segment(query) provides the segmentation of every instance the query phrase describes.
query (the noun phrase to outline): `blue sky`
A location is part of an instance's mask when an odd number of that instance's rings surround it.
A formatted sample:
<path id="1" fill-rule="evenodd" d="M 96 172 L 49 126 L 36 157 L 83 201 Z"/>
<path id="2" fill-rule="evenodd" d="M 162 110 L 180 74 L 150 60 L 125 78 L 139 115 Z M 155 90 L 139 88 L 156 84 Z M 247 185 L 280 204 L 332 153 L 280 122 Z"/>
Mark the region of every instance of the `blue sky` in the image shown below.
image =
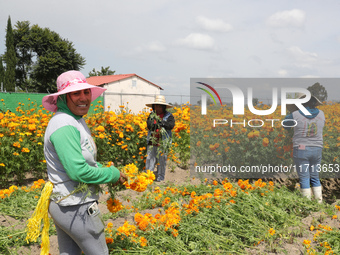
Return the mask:
<path id="1" fill-rule="evenodd" d="M 78 53 L 85 57 L 87 64 L 81 71 L 86 75 L 94 68 L 98 69 L 108 66 L 118 74 L 134 73 L 164 88 L 163 92 L 169 102 L 184 103 L 189 100 L 190 88 L 190 78 L 267 78 L 289 78 L 316 77 L 338 78 L 340 71 L 340 1 L 334 0 L 319 1 L 315 0 L 284 1 L 272 0 L 241 0 L 237 1 L 219 0 L 190 0 L 186 1 L 172 0 L 128 0 L 124 1 L 108 0 L 67 0 L 50 1 L 42 0 L 0 0 L 0 55 L 5 51 L 5 32 L 8 16 L 11 16 L 13 26 L 18 21 L 28 20 L 32 24 L 37 24 L 41 27 L 47 27 L 73 43 Z M 326 87 L 330 99 L 339 99 L 339 89 Z"/>

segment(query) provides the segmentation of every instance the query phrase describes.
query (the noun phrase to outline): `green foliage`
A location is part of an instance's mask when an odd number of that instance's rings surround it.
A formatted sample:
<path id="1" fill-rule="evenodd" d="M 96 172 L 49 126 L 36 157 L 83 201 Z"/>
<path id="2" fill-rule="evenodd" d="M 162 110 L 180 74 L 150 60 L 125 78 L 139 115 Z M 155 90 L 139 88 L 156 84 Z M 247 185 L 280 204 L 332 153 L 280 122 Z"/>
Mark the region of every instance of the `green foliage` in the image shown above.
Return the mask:
<path id="1" fill-rule="evenodd" d="M 0 254 L 16 254 L 15 251 L 21 247 L 28 246 L 27 242 L 25 241 L 26 235 L 24 228 L 26 220 L 31 216 L 32 211 L 34 211 L 36 205 L 42 189 L 35 189 L 31 190 L 24 186 L 15 191 L 9 197 L 3 198 L 5 199 L 0 198 L 0 208 L 1 214 L 4 218 L 6 222 L 11 222 L 10 226 L 0 226 Z M 57 234 L 52 220 L 51 218 L 50 225 L 50 235 Z"/>
<path id="2" fill-rule="evenodd" d="M 6 62 L 5 79 L 4 78 L 5 82 L 4 81 L 5 88 L 7 92 L 14 92 L 15 90 L 15 70 L 17 59 L 16 60 L 15 45 L 10 16 L 8 19 L 6 33 L 6 51 L 4 56 L 5 64 Z"/>
<path id="3" fill-rule="evenodd" d="M 93 70 L 89 72 L 89 76 L 91 77 L 92 76 L 99 76 L 112 75 L 116 72 L 111 70 L 110 71 L 110 66 L 104 68 L 102 65 L 101 70 L 102 71 L 96 71 L 95 68 L 91 69 Z"/>
<path id="4" fill-rule="evenodd" d="M 276 188 L 267 185 L 253 189 L 241 189 L 236 183 L 230 183 L 237 196 L 215 196 L 214 191 L 224 189 L 220 183 L 215 186 L 200 183 L 200 185 L 186 185 L 180 186 L 172 185 L 162 188 L 157 188 L 144 194 L 134 201 L 134 207 L 143 214 L 143 210 L 159 207 L 160 219 L 169 207 L 174 204 L 180 211 L 180 222 L 172 227 L 178 231 L 178 236 L 174 236 L 171 230 L 156 224 L 143 230 L 137 228 L 135 232 L 136 236 L 146 238 L 148 246 L 142 247 L 133 240 L 133 234 L 128 237 L 121 233 L 128 229 L 114 232 L 107 231 L 107 235 L 113 238 L 113 242 L 109 247 L 112 254 L 124 254 L 124 250 L 130 253 L 161 254 L 163 253 L 170 254 L 251 254 L 251 248 L 255 247 L 254 254 L 256 253 L 256 246 L 260 243 L 265 243 L 266 248 L 265 252 L 278 252 L 281 248 L 276 240 L 292 239 L 303 232 L 302 219 L 317 211 L 328 211 L 329 205 L 321 205 L 302 197 L 298 191 L 293 192 L 284 187 Z M 196 208 L 195 212 L 185 209 L 189 204 Z M 293 228 L 299 231 L 295 234 L 291 232 Z M 165 200 L 169 201 L 167 205 L 163 205 Z"/>
<path id="5" fill-rule="evenodd" d="M 29 75 L 32 71 L 33 57 L 33 51 L 31 50 L 32 46 L 32 41 L 30 37 L 30 23 L 27 21 L 18 21 L 15 26 L 14 35 L 14 41 L 16 42 L 16 46 L 17 52 L 16 50 L 18 60 L 16 68 L 16 77 L 17 87 L 27 92 L 30 86 L 30 82 Z"/>
<path id="6" fill-rule="evenodd" d="M 321 102 L 326 101 L 328 96 L 327 91 L 325 87 L 319 83 L 315 83 L 315 84 L 307 88 L 307 90 L 309 90 L 313 96 L 317 97 Z"/>
<path id="7" fill-rule="evenodd" d="M 0 56 L 0 89 L 2 84 L 2 86 L 4 85 L 4 81 L 5 71 L 3 64 L 3 58 L 4 57 Z"/>
<path id="8" fill-rule="evenodd" d="M 52 93 L 57 91 L 55 84 L 56 78 L 62 73 L 69 70 L 80 70 L 85 64 L 85 59 L 78 53 L 76 51 L 72 42 L 62 38 L 59 34 L 47 28 L 41 28 L 37 25 L 30 26 L 29 21 L 18 21 L 14 30 L 14 44 L 16 48 L 18 61 L 16 71 L 16 79 L 20 88 L 27 91 L 45 93 Z"/>

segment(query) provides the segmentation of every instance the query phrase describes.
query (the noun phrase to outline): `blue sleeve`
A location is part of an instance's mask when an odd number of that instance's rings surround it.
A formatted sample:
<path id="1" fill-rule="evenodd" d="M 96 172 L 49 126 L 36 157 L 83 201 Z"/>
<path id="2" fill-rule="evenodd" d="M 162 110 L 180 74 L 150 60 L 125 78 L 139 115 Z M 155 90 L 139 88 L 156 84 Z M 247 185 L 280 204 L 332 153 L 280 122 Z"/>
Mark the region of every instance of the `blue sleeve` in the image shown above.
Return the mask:
<path id="1" fill-rule="evenodd" d="M 117 182 L 120 176 L 119 170 L 113 166 L 109 167 L 102 167 L 102 165 L 97 165 L 100 167 L 94 167 L 89 165 L 86 161 L 82 154 L 82 151 L 80 143 L 80 133 L 75 127 L 71 126 L 65 126 L 55 131 L 51 136 L 50 139 L 55 148 L 57 154 L 66 172 L 70 178 L 75 181 L 87 183 L 92 184 L 96 184 L 113 183 Z"/>

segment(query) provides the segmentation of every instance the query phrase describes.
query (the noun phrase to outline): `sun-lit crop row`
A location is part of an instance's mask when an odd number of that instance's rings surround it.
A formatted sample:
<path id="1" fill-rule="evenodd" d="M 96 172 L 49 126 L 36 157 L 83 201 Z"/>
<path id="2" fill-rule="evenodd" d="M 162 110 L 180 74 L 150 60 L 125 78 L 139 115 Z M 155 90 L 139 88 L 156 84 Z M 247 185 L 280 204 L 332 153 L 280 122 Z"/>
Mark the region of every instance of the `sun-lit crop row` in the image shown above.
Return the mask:
<path id="1" fill-rule="evenodd" d="M 267 192 L 274 192 L 274 182 L 265 183 L 260 179 L 252 184 L 249 183 L 249 180 L 240 180 L 235 186 L 226 179 L 220 183 L 215 180 L 210 185 L 205 178 L 204 183 L 212 191 L 199 195 L 194 191 L 190 191 L 185 187 L 166 187 L 163 192 L 157 185 L 152 191 L 145 193 L 144 199 L 151 202 L 151 208 L 159 207 L 159 213 L 153 215 L 150 213 L 143 214 L 138 212 L 134 214 L 134 223 L 126 221 L 121 227 L 114 228 L 112 223 L 108 223 L 106 229 L 107 237 L 106 239 L 108 244 L 113 244 L 128 239 L 130 243 L 139 246 L 144 247 L 148 245 L 148 240 L 145 236 L 151 234 L 155 231 L 161 231 L 176 238 L 179 234 L 182 219 L 188 217 L 194 217 L 202 211 L 206 209 L 213 210 L 219 210 L 220 205 L 229 205 L 231 210 L 233 204 L 235 204 L 239 193 L 249 194 L 251 192 L 260 192 L 264 197 Z M 268 229 L 269 235 L 275 235 L 275 230 L 272 228 Z M 116 208 L 125 209 L 119 201 Z M 115 213 L 120 210 L 114 210 Z"/>
<path id="2" fill-rule="evenodd" d="M 275 217 L 281 217 L 283 212 L 288 216 L 286 208 L 277 208 L 274 202 L 286 206 L 282 202 L 286 197 L 274 194 L 280 190 L 271 182 L 265 182 L 260 179 L 253 181 L 239 179 L 235 184 L 227 180 L 229 179 L 209 181 L 206 179 L 201 181 L 201 185 L 171 186 L 166 187 L 152 186 L 151 189 L 145 190 L 143 195 L 135 206 L 123 206 L 119 200 L 113 201 L 115 210 L 111 210 L 112 218 L 116 218 L 119 211 L 124 210 L 133 214 L 133 221 L 127 221 L 115 227 L 112 222 L 107 223 L 105 230 L 107 244 L 112 252 L 121 250 L 119 249 L 143 252 L 151 251 L 157 247 L 158 240 L 162 240 L 168 245 L 178 242 L 182 244 L 187 238 L 194 238 L 195 234 L 185 229 L 196 222 L 204 225 L 206 221 L 200 222 L 202 216 L 210 221 L 209 226 L 213 230 L 218 231 L 222 230 L 226 231 L 230 228 L 231 233 L 243 232 L 238 234 L 244 237 L 239 241 L 243 242 L 247 240 L 246 246 L 256 247 L 261 244 L 270 244 L 284 233 L 280 230 L 285 221 Z M 309 231 L 313 232 L 313 240 L 304 239 L 303 244 L 306 250 L 306 254 L 322 254 L 315 251 L 321 251 L 325 254 L 337 254 L 334 250 L 337 244 L 338 231 L 325 224 L 319 224 L 315 226 L 311 225 Z M 11 195 L 18 190 L 22 190 L 26 192 L 35 192 L 42 189 L 45 180 L 38 180 L 28 187 L 20 187 L 14 186 L 0 191 L 4 195 L 3 202 L 12 199 Z M 230 249 L 229 243 L 224 241 L 219 243 L 221 251 L 226 251 Z M 335 205 L 332 220 L 338 220 L 336 212 L 340 210 L 339 206 Z M 153 208 L 157 209 L 157 213 L 142 212 L 142 209 Z M 221 217 L 230 222 L 231 226 L 225 222 L 226 226 L 221 226 L 219 221 Z M 126 167 L 131 170 L 132 179 L 138 177 L 132 173 L 135 166 L 130 165 Z M 265 213 L 266 222 L 261 219 L 261 212 Z M 253 209 L 257 210 L 255 214 L 249 214 Z M 245 215 L 239 214 L 243 210 L 247 210 Z M 267 221 L 267 216 L 273 219 Z M 245 226 L 239 225 L 242 221 Z M 7 189 L 13 193 L 8 194 Z M 202 243 L 203 239 L 197 241 Z M 149 246 L 154 247 L 149 250 Z"/>

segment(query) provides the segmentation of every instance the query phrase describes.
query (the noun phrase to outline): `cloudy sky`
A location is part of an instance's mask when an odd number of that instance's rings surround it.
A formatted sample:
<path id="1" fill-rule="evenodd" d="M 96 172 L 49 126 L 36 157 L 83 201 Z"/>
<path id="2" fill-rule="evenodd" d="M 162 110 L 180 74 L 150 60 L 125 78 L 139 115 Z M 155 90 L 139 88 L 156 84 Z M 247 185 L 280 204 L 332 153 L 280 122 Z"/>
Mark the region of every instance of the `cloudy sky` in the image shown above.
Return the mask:
<path id="1" fill-rule="evenodd" d="M 280 78 L 325 77 L 340 78 L 340 0 L 287 0 L 283 1 L 275 0 L 188 0 L 184 1 L 174 0 L 127 0 L 123 1 L 111 0 L 30 0 L 0 0 L 0 55 L 5 51 L 5 33 L 8 16 L 10 15 L 13 27 L 17 21 L 28 21 L 41 27 L 47 27 L 56 32 L 62 37 L 74 43 L 75 49 L 86 59 L 87 65 L 81 70 L 86 76 L 94 67 L 98 70 L 103 66 L 115 70 L 117 74 L 134 73 L 164 88 L 162 92 L 170 102 L 184 103 L 189 100 L 190 88 L 190 78 L 204 77 L 237 78 Z M 340 99 L 338 91 L 328 87 L 329 99 Z"/>

